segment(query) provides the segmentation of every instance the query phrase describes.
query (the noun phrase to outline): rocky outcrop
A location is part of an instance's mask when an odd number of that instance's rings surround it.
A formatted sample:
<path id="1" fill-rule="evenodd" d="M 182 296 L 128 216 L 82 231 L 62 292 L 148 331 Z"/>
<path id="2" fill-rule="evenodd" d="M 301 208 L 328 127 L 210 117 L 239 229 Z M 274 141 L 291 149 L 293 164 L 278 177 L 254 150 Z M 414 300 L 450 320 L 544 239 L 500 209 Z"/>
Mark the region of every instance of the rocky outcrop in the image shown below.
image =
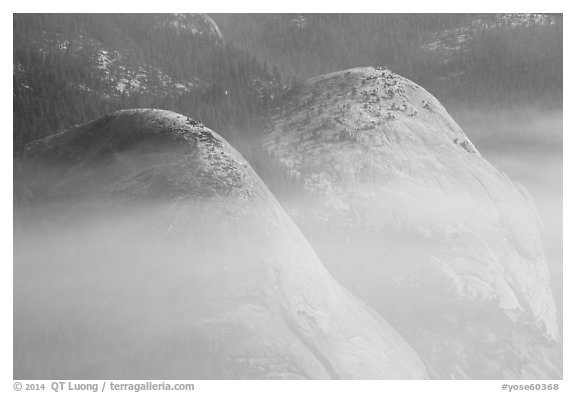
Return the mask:
<path id="1" fill-rule="evenodd" d="M 369 67 L 346 70 L 311 79 L 287 96 L 270 125 L 264 144 L 273 161 L 282 165 L 288 174 L 302 186 L 302 199 L 287 204 L 289 211 L 322 259 L 341 283 L 359 295 L 397 327 L 426 362 L 436 378 L 559 378 L 561 374 L 560 340 L 538 216 L 528 192 L 520 185 L 513 182 L 487 162 L 438 101 L 420 86 L 386 69 Z"/>
<path id="2" fill-rule="evenodd" d="M 424 378 L 428 375 L 418 356 L 391 326 L 334 281 L 303 236 L 245 160 L 218 135 L 192 119 L 171 112 L 156 110 L 125 110 L 58 133 L 29 145 L 26 160 L 28 211 L 22 214 L 15 238 L 14 378 L 134 379 L 139 378 L 218 379 L 222 378 L 401 379 Z"/>
<path id="3" fill-rule="evenodd" d="M 173 14 L 160 14 L 154 15 L 157 21 L 157 25 L 166 28 L 173 28 L 178 34 L 183 33 L 198 35 L 213 39 L 219 42 L 223 41 L 223 36 L 219 28 L 213 19 L 208 14 L 190 14 L 177 13 Z"/>

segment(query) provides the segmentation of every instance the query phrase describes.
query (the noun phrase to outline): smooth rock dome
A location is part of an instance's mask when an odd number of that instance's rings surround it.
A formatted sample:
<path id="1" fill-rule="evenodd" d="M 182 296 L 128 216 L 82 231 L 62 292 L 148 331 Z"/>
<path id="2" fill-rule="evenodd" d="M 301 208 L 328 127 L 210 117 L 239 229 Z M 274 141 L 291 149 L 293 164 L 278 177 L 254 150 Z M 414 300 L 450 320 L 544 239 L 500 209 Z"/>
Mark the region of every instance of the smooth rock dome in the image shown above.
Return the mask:
<path id="1" fill-rule="evenodd" d="M 559 378 L 561 374 L 561 344 L 538 215 L 527 189 L 511 180 L 486 161 L 438 100 L 420 86 L 384 68 L 365 67 L 337 72 L 311 79 L 287 95 L 267 127 L 263 145 L 274 162 L 301 185 L 301 201 L 287 204 L 288 210 L 320 256 L 339 281 L 370 304 L 399 329 L 424 360 L 437 378 Z"/>
<path id="2" fill-rule="evenodd" d="M 33 143 L 27 150 L 26 188 L 30 207 L 23 213 L 15 236 L 14 299 L 14 378 L 119 379 L 224 379 L 265 378 L 356 379 L 426 379 L 427 371 L 416 353 L 387 322 L 337 284 L 322 264 L 304 237 L 242 156 L 214 132 L 194 120 L 172 112 L 146 109 L 121 111 L 69 129 Z"/>

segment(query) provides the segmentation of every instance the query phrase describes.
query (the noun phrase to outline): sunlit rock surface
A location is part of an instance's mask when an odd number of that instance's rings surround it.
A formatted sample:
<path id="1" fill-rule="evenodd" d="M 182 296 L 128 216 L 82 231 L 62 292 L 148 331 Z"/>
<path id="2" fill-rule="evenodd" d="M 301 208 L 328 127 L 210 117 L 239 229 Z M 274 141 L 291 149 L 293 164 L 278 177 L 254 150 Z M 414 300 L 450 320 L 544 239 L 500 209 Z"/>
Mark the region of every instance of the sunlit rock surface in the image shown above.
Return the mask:
<path id="1" fill-rule="evenodd" d="M 159 110 L 125 110 L 69 129 L 32 144 L 27 151 L 26 170 L 18 176 L 20 199 L 26 199 L 15 215 L 14 268 L 14 378 L 19 379 L 96 379 L 101 378 L 132 379 L 271 378 L 354 379 L 396 379 L 427 378 L 427 373 L 419 357 L 383 319 L 335 283 L 301 233 L 243 158 L 217 134 L 186 116 Z"/>
<path id="2" fill-rule="evenodd" d="M 189 33 L 211 38 L 219 41 L 223 41 L 223 36 L 219 28 L 213 19 L 208 14 L 192 14 L 176 13 L 174 14 L 160 14 L 154 15 L 157 21 L 157 26 L 166 27 L 170 27 L 183 33 Z"/>
<path id="3" fill-rule="evenodd" d="M 353 69 L 313 78 L 287 96 L 270 123 L 263 145 L 275 163 L 281 165 L 301 187 L 301 197 L 286 201 L 286 207 L 322 259 L 339 281 L 374 307 L 403 334 L 423 359 L 435 378 L 559 378 L 561 374 L 561 345 L 542 241 L 540 222 L 531 197 L 522 186 L 513 182 L 487 162 L 438 101 L 420 86 L 386 69 L 369 67 Z"/>

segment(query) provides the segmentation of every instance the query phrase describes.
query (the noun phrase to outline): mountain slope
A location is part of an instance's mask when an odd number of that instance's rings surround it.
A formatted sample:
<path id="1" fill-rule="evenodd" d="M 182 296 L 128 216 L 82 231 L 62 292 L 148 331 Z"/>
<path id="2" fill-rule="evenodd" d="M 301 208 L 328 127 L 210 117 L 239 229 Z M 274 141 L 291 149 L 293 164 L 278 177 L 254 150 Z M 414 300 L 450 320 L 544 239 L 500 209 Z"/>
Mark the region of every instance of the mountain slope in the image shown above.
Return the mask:
<path id="1" fill-rule="evenodd" d="M 290 212 L 324 262 L 343 284 L 364 299 L 399 329 L 428 365 L 433 376 L 441 378 L 558 378 L 561 373 L 560 340 L 537 212 L 527 190 L 511 181 L 486 161 L 438 101 L 418 85 L 386 69 L 369 67 L 351 69 L 314 78 L 288 94 L 272 120 L 263 144 L 274 163 L 280 165 L 301 187 L 301 197 L 286 202 Z"/>
<path id="2" fill-rule="evenodd" d="M 466 104 L 476 108 L 480 105 L 495 109 L 502 105 L 536 104 L 548 106 L 551 100 L 555 106 L 562 102 L 562 15 L 554 14 L 376 14 L 216 14 L 212 16 L 229 39 L 278 67 L 283 76 L 296 78 L 300 80 L 364 64 L 385 64 L 427 88 L 450 107 Z"/>
<path id="3" fill-rule="evenodd" d="M 141 107 L 155 107 L 187 112 L 194 108 L 195 116 L 228 136 L 252 121 L 254 117 L 266 109 L 280 84 L 263 63 L 257 61 L 247 52 L 224 42 L 222 34 L 212 19 L 206 15 L 186 14 L 14 14 L 13 86 L 14 118 L 14 150 L 17 155 L 27 143 L 57 129 L 63 128 L 98 117 L 118 109 Z"/>
<path id="4" fill-rule="evenodd" d="M 245 160 L 217 134 L 190 118 L 172 112 L 142 109 L 117 112 L 47 137 L 30 145 L 26 152 L 26 170 L 19 178 L 24 180 L 28 203 L 21 208 L 15 237 L 14 378 L 215 379 L 271 378 L 352 379 L 397 379 L 426 378 L 426 370 L 416 354 L 386 322 L 340 287 L 323 267 L 311 247 Z"/>

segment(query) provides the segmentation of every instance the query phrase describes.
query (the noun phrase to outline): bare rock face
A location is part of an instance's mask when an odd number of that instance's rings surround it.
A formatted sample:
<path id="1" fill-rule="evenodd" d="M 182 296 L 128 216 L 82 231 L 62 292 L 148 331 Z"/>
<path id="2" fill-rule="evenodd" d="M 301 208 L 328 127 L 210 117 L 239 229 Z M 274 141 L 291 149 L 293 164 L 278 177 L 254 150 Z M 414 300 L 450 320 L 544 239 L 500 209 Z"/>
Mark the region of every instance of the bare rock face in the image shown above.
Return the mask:
<path id="1" fill-rule="evenodd" d="M 28 148 L 24 181 L 28 204 L 20 210 L 15 228 L 14 374 L 17 379 L 28 378 L 213 379 L 226 378 L 397 379 L 426 378 L 427 373 L 418 356 L 385 321 L 339 286 L 325 269 L 307 241 L 244 159 L 217 134 L 186 116 L 159 110 L 124 110 L 72 128 L 36 142 Z"/>
<path id="2" fill-rule="evenodd" d="M 223 36 L 219 28 L 213 19 L 208 14 L 188 14 L 176 13 L 174 14 L 162 14 L 154 15 L 157 21 L 157 25 L 160 26 L 173 29 L 178 33 L 187 33 L 212 38 L 218 41 L 223 41 Z"/>
<path id="3" fill-rule="evenodd" d="M 280 164 L 301 185 L 302 199 L 286 203 L 288 210 L 320 256 L 339 281 L 374 307 L 403 334 L 424 360 L 435 378 L 559 378 L 561 374 L 561 345 L 538 216 L 530 196 L 522 186 L 513 182 L 487 162 L 438 101 L 418 85 L 385 69 L 372 67 L 347 70 L 311 79 L 287 96 L 270 126 L 263 144 L 275 163 Z"/>

